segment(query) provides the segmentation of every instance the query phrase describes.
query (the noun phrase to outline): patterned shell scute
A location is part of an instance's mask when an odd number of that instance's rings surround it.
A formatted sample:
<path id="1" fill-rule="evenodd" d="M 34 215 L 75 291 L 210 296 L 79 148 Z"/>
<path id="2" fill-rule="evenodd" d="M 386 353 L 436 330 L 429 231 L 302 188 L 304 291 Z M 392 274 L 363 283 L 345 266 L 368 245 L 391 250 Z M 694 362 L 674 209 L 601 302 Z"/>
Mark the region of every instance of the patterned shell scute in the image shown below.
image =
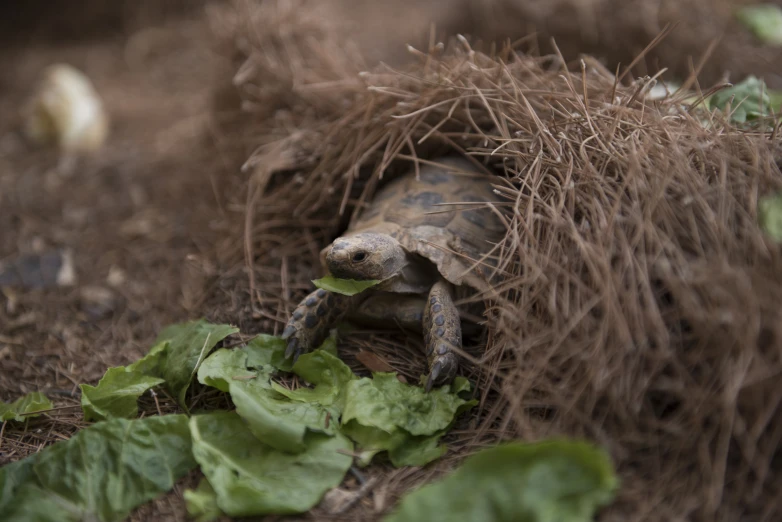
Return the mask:
<path id="1" fill-rule="evenodd" d="M 445 278 L 457 285 L 465 283 L 474 287 L 484 287 L 480 281 L 488 277 L 489 267 L 476 266 L 481 274 L 470 273 L 475 262 L 490 251 L 504 237 L 505 229 L 496 212 L 483 203 L 500 201 L 491 188 L 492 177 L 481 173 L 468 161 L 460 158 L 437 159 L 438 165 L 421 164 L 419 180 L 413 167 L 403 176 L 388 183 L 379 190 L 372 202 L 349 230 L 348 234 L 371 231 L 390 234 L 400 242 L 403 247 L 432 261 Z M 459 170 L 446 169 L 441 165 L 447 165 Z M 490 259 L 483 263 L 492 264 Z"/>

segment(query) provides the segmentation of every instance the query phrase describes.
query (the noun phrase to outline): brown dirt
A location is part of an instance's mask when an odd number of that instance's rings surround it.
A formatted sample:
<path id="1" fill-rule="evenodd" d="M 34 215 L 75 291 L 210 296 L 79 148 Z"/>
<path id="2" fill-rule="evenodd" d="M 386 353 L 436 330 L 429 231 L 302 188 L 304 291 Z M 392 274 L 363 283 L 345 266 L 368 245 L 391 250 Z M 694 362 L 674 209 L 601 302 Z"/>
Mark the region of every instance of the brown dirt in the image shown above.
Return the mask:
<path id="1" fill-rule="evenodd" d="M 117 4 L 122 12 L 89 11 L 89 38 L 79 38 L 72 19 L 9 39 L 16 45 L 0 47 L 0 60 L 7 68 L 0 81 L 0 258 L 63 245 L 74 250 L 79 281 L 73 288 L 0 295 L 0 400 L 38 389 L 48 394 L 60 409 L 20 427 L 5 425 L 0 440 L 0 464 L 16 460 L 81 428 L 76 385 L 96 381 L 106 369 L 138 358 L 165 324 L 197 316 L 237 324 L 244 333 L 279 332 L 293 306 L 319 274 L 317 251 L 334 237 L 373 189 L 385 158 L 391 175 L 406 163 L 401 155 L 442 119 L 455 94 L 414 79 L 433 70 L 414 65 L 408 78 L 387 70 L 358 78 L 380 58 L 399 66 L 412 55 L 399 45 L 408 41 L 426 51 L 430 19 L 443 31 L 464 30 L 483 36 L 523 36 L 530 27 L 543 28 L 541 49 L 552 34 L 568 60 L 585 51 L 607 58 L 608 71 L 589 61 L 589 122 L 568 113 L 582 110 L 556 59 L 516 59 L 506 69 L 478 54 L 484 73 L 468 68 L 463 53 L 450 54 L 448 76 L 475 103 L 455 108 L 455 119 L 414 150 L 420 158 L 455 145 L 482 154 L 513 136 L 503 161 L 493 161 L 519 213 L 506 213 L 513 232 L 499 260 L 513 284 L 490 298 L 487 335 L 469 339 L 470 348 L 487 356 L 463 370 L 483 391 L 481 408 L 451 433 L 449 457 L 424 470 L 375 466 L 367 473 L 380 479 L 371 494 L 346 513 L 328 516 L 321 506 L 304 519 L 374 520 L 411 486 L 431 479 L 477 448 L 503 438 L 533 439 L 556 433 L 586 436 L 606 446 L 618 463 L 624 486 L 617 504 L 604 514 L 605 520 L 773 520 L 780 514 L 779 387 L 772 384 L 782 365 L 778 305 L 782 256 L 755 228 L 757 196 L 782 184 L 773 146 L 759 136 L 741 134 L 720 122 L 710 134 L 686 117 L 663 125 L 660 111 L 631 102 L 634 86 L 619 87 L 622 109 L 606 107 L 617 59 L 627 64 L 677 12 L 693 17 L 701 31 L 670 39 L 641 63 L 641 73 L 663 64 L 683 75 L 705 50 L 707 37 L 730 25 L 718 64 L 706 65 L 702 87 L 724 72 L 764 74 L 773 84 L 777 52 L 760 47 L 727 21 L 727 3 L 706 2 L 660 3 L 660 17 L 635 17 L 636 3 L 562 1 L 554 11 L 538 2 L 502 2 L 499 18 L 485 8 L 490 0 L 411 2 L 395 9 L 325 0 L 318 9 L 278 10 L 270 1 L 250 25 L 238 24 L 229 11 L 173 8 L 165 15 Z M 56 153 L 30 147 L 18 133 L 17 112 L 41 68 L 54 61 L 67 61 L 89 74 L 106 102 L 113 121 L 110 143 L 95 157 L 83 159 L 70 178 L 58 174 Z M 356 372 L 367 371 L 354 356 L 362 350 L 374 352 L 413 382 L 425 363 L 416 338 L 358 330 L 339 349 Z M 163 498 L 136 511 L 134 520 L 185 520 L 181 491 L 195 483 L 196 473 Z M 110 290 L 117 299 L 103 316 L 86 306 L 82 295 L 92 286 Z M 499 70 L 522 81 L 531 106 L 496 88 Z M 506 117 L 504 131 L 494 129 L 491 112 Z M 579 68 L 569 83 L 582 93 Z M 154 412 L 157 406 L 147 397 L 141 410 Z M 20 11 L 16 27 L 34 19 Z M 420 117 L 391 120 L 418 109 Z M 479 90 L 491 99 L 482 103 L 473 98 Z M 389 89 L 409 102 L 403 108 Z M 241 13 L 254 2 L 237 2 Z M 239 69 L 251 55 L 254 66 Z M 175 407 L 161 396 L 163 409 Z"/>
<path id="2" fill-rule="evenodd" d="M 219 206 L 214 182 L 220 175 L 222 164 L 215 151 L 207 152 L 210 91 L 214 60 L 203 19 L 182 17 L 166 26 L 150 27 L 131 34 L 94 42 L 4 48 L 0 60 L 4 64 L 0 117 L 2 123 L 0 165 L 0 257 L 61 247 L 72 248 L 79 283 L 69 288 L 26 292 L 7 290 L 0 308 L 1 359 L 0 394 L 5 401 L 29 391 L 39 390 L 59 398 L 57 406 L 71 407 L 79 383 L 96 381 L 108 367 L 129 362 L 144 353 L 163 325 L 188 317 L 195 303 L 183 300 L 183 287 L 199 279 L 187 276 L 206 259 L 214 258 L 216 239 L 223 235 L 225 210 Z M 41 70 L 50 63 L 65 61 L 81 69 L 93 80 L 112 118 L 110 142 L 96 155 L 81 159 L 72 174 L 59 173 L 56 152 L 31 146 L 19 133 L 19 108 L 25 101 Z M 14 460 L 50 441 L 46 435 L 5 427 L 1 461 Z M 108 290 L 114 297 L 106 314 L 91 309 L 87 300 L 91 287 Z M 53 423 L 44 423 L 48 430 L 69 432 L 76 417 L 63 410 L 52 414 Z"/>

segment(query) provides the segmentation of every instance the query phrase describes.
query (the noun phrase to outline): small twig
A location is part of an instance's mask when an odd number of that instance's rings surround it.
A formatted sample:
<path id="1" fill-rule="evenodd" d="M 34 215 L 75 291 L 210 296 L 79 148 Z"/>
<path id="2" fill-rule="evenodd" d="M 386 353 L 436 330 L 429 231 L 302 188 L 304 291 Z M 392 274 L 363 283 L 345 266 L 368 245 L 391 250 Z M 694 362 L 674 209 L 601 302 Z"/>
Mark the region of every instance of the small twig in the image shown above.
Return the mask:
<path id="1" fill-rule="evenodd" d="M 161 410 L 160 407 L 157 395 L 154 390 L 155 389 L 149 389 L 150 393 L 152 396 L 155 403 L 158 414 L 158 415 L 162 416 L 163 415 Z"/>
<path id="2" fill-rule="evenodd" d="M 62 406 L 44 410 L 40 410 L 36 411 L 19 413 L 18 416 L 30 416 L 62 410 L 64 409 L 81 408 L 81 405 L 72 405 L 68 406 Z"/>
<path id="3" fill-rule="evenodd" d="M 354 505 L 368 494 L 374 487 L 378 481 L 377 477 L 371 477 L 370 479 L 363 483 L 361 487 L 353 494 L 354 495 L 342 505 L 332 512 L 336 514 L 342 513 Z"/>
<path id="4" fill-rule="evenodd" d="M 235 347 L 244 345 L 249 343 L 253 340 L 258 337 L 258 334 L 252 336 L 247 339 L 241 339 L 231 343 L 222 346 L 222 348 L 227 349 L 233 348 Z"/>

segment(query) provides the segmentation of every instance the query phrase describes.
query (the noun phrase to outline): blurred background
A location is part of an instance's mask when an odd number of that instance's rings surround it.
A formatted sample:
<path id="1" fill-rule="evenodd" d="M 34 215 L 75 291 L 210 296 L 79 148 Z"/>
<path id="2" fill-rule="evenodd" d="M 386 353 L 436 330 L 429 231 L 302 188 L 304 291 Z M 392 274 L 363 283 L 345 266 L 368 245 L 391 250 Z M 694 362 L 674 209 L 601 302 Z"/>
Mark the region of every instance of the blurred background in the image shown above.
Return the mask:
<path id="1" fill-rule="evenodd" d="M 628 65 L 669 23 L 678 26 L 638 64 L 639 74 L 651 74 L 663 66 L 679 76 L 686 76 L 711 45 L 713 58 L 706 63 L 700 80 L 710 84 L 727 73 L 738 78 L 750 73 L 763 77 L 773 86 L 779 85 L 779 51 L 777 45 L 769 45 L 740 22 L 737 11 L 748 5 L 774 6 L 781 3 L 749 0 L 444 0 L 384 2 L 380 0 L 325 0 L 303 4 L 302 9 L 314 10 L 344 27 L 346 36 L 358 42 L 369 59 L 402 60 L 406 58 L 405 44 L 424 46 L 433 23 L 439 34 L 461 33 L 488 42 L 509 38 L 515 41 L 535 33 L 542 52 L 551 52 L 551 38 L 568 59 L 582 53 L 597 56 L 612 70 L 618 63 Z M 28 2 L 4 1 L 0 7 L 0 39 L 7 44 L 19 46 L 59 42 L 74 42 L 130 34 L 145 26 L 162 24 L 178 18 L 199 16 L 205 6 L 232 3 L 218 0 L 119 0 L 112 2 L 96 0 L 33 0 Z"/>

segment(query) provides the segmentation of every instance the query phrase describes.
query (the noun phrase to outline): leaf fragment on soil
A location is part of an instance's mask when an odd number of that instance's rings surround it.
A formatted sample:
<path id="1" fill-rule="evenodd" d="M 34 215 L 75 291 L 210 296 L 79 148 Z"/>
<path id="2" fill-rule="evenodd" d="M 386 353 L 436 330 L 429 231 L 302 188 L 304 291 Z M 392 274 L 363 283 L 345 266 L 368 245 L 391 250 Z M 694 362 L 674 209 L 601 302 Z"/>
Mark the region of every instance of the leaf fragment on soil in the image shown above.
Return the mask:
<path id="1" fill-rule="evenodd" d="M 305 449 L 298 454 L 284 453 L 258 441 L 239 415 L 233 412 L 216 412 L 193 416 L 190 421 L 194 454 L 216 495 L 216 503 L 220 510 L 230 516 L 248 516 L 264 514 L 293 514 L 307 511 L 317 504 L 328 490 L 339 485 L 353 460 L 342 452 L 352 452 L 352 443 L 342 435 L 330 436 L 318 433 L 307 433 L 304 442 Z"/>
<path id="2" fill-rule="evenodd" d="M 159 496 L 173 487 L 175 482 L 196 466 L 191 449 L 191 440 L 187 417 L 183 415 L 167 415 L 134 420 L 112 419 L 83 429 L 67 441 L 58 442 L 36 454 L 0 469 L 0 508 L 5 520 L 47 522 L 60 522 L 98 520 L 105 522 L 123 520 L 136 507 Z"/>
<path id="3" fill-rule="evenodd" d="M 53 405 L 49 399 L 41 392 L 31 392 L 11 403 L 0 403 L 0 421 L 13 421 L 22 422 L 27 418 L 37 416 L 35 412 L 53 409 Z"/>
<path id="4" fill-rule="evenodd" d="M 531 522 L 585 522 L 593 520 L 596 510 L 612 502 L 618 483 L 610 458 L 604 451 L 585 442 L 554 439 L 536 443 L 510 443 L 483 450 L 467 458 L 457 470 L 442 480 L 424 486 L 406 495 L 394 511 L 383 520 L 387 522 L 448 521 L 470 521 L 479 520 Z"/>
<path id="5" fill-rule="evenodd" d="M 104 420 L 112 418 L 135 418 L 138 414 L 137 399 L 149 389 L 164 382 L 161 378 L 148 376 L 141 372 L 131 370 L 127 367 L 119 367 L 109 368 L 96 386 L 81 383 L 81 404 L 85 420 L 89 421 Z"/>
<path id="6" fill-rule="evenodd" d="M 363 280 L 341 279 L 330 276 L 326 276 L 312 281 L 316 287 L 330 292 L 342 294 L 348 296 L 352 296 L 362 292 L 367 289 L 377 285 L 382 280 Z"/>
<path id="7" fill-rule="evenodd" d="M 772 4 L 757 4 L 753 5 L 744 6 L 737 10 L 736 15 L 737 19 L 755 35 L 759 39 L 766 44 L 778 46 L 782 44 L 782 7 Z"/>
<path id="8" fill-rule="evenodd" d="M 214 325 L 202 320 L 172 325 L 163 330 L 148 354 L 131 365 L 109 368 L 96 386 L 85 384 L 80 385 L 82 393 L 82 408 L 86 421 L 105 420 L 111 418 L 131 418 L 137 416 L 138 412 L 137 400 L 144 392 L 153 387 L 164 383 L 175 396 L 182 407 L 187 411 L 184 401 L 185 393 L 191 382 L 192 376 L 213 347 L 227 336 L 239 331 L 230 325 Z"/>
<path id="9" fill-rule="evenodd" d="M 154 376 L 164 378 L 167 387 L 184 410 L 189 411 L 185 402 L 185 394 L 192 380 L 201 364 L 214 347 L 222 340 L 228 336 L 239 332 L 237 328 L 229 325 L 209 323 L 203 320 L 198 320 L 185 323 L 172 325 L 163 330 L 156 341 L 155 346 L 165 342 L 167 343 L 156 372 Z"/>

